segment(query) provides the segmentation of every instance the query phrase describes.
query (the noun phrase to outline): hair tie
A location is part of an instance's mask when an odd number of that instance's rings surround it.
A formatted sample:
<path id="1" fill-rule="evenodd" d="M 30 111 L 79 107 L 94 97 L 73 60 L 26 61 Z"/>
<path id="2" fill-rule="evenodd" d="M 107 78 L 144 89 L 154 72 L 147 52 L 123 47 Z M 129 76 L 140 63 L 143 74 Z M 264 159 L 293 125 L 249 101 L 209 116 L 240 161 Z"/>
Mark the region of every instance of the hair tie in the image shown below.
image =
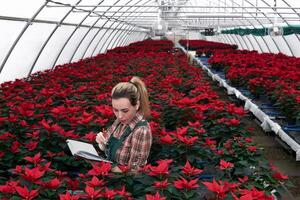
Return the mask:
<path id="1" fill-rule="evenodd" d="M 138 89 L 137 85 L 134 83 L 130 81 L 128 82 L 132 84 Z"/>

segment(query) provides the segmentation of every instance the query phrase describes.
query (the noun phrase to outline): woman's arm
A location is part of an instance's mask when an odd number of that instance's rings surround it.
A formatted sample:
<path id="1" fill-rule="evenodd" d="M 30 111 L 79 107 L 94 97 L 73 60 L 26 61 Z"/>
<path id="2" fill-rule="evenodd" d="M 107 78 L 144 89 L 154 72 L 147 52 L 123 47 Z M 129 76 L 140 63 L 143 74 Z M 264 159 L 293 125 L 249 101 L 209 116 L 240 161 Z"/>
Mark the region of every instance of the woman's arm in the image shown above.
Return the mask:
<path id="1" fill-rule="evenodd" d="M 118 123 L 118 122 L 116 119 L 114 122 L 107 130 L 103 129 L 103 131 L 98 133 L 96 137 L 96 139 L 95 139 L 98 144 L 99 148 L 103 151 L 105 150 L 106 144 L 110 136 Z"/>
<path id="2" fill-rule="evenodd" d="M 149 155 L 152 143 L 152 137 L 151 130 L 146 126 L 141 126 L 135 130 L 132 136 L 131 143 L 132 144 L 130 154 L 130 158 L 128 164 L 128 166 L 134 170 L 138 170 L 138 168 L 147 164 L 147 160 Z"/>

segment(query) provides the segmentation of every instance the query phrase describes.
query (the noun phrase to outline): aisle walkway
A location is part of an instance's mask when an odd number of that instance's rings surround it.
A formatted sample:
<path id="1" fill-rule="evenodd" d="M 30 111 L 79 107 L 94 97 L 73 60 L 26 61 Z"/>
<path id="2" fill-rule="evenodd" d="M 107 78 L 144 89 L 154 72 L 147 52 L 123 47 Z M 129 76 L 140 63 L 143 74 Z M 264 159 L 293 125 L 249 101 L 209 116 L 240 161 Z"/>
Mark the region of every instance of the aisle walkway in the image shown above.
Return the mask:
<path id="1" fill-rule="evenodd" d="M 282 173 L 288 176 L 295 186 L 295 188 L 289 188 L 289 191 L 285 191 L 285 199 L 289 200 L 290 199 L 300 200 L 300 162 L 295 161 L 295 156 L 292 151 L 290 152 L 282 147 L 282 145 L 278 142 L 281 140 L 276 139 L 273 135 L 269 135 L 261 131 L 255 131 L 256 135 L 253 137 L 255 141 L 260 147 L 264 148 L 264 154 L 267 159 L 277 167 L 279 168 Z M 257 128 L 260 129 L 260 127 Z"/>

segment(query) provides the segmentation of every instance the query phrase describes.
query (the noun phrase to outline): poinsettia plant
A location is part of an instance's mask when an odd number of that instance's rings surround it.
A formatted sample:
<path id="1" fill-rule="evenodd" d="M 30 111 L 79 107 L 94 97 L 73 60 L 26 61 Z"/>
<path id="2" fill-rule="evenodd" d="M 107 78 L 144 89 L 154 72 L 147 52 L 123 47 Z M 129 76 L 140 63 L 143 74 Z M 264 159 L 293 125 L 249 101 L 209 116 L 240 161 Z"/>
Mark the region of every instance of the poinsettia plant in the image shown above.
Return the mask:
<path id="1" fill-rule="evenodd" d="M 259 150 L 250 138 L 252 133 L 245 129 L 242 121 L 245 111 L 239 106 L 223 101 L 203 78 L 203 71 L 199 68 L 189 65 L 184 53 L 173 49 L 172 41 L 147 41 L 132 44 L 126 47 L 113 49 L 106 53 L 76 62 L 58 66 L 53 70 L 49 70 L 31 75 L 28 80 L 22 79 L 1 84 L 0 126 L 0 199 L 166 199 L 200 199 L 216 197 L 220 199 L 237 198 L 251 198 L 272 199 L 270 192 L 286 182 L 287 177 L 272 166 L 263 158 Z M 149 119 L 153 137 L 153 143 L 148 165 L 144 166 L 137 174 L 130 173 L 127 166 L 118 166 L 124 172 L 120 174 L 111 172 L 112 164 L 100 162 L 93 163 L 71 155 L 65 141 L 70 138 L 95 144 L 95 138 L 97 133 L 111 124 L 114 118 L 110 103 L 110 91 L 115 84 L 121 81 L 128 81 L 134 75 L 140 76 L 146 84 L 149 93 L 152 111 Z"/>
<path id="2" fill-rule="evenodd" d="M 300 59 L 298 58 L 286 56 L 280 53 L 278 54 L 264 53 L 260 54 L 256 51 L 238 50 L 214 50 L 214 56 L 207 61 L 211 64 L 211 67 L 220 70 L 224 70 L 227 79 L 235 86 L 248 88 L 256 98 L 267 95 L 268 98 L 273 102 L 274 106 L 277 106 L 289 121 L 294 121 L 294 124 L 299 118 L 299 112 L 300 108 L 299 99 L 300 94 L 299 89 L 299 70 L 297 69 L 300 63 Z"/>

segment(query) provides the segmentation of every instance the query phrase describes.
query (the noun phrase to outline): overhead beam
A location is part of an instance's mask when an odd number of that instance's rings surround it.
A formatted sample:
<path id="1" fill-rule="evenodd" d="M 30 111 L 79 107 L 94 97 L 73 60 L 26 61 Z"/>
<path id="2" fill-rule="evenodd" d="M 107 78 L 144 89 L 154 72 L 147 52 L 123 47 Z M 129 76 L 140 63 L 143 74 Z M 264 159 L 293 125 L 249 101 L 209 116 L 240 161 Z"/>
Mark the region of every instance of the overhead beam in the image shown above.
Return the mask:
<path id="1" fill-rule="evenodd" d="M 198 13 L 198 12 L 202 14 L 203 13 L 211 13 L 228 14 L 259 14 L 261 13 L 253 12 L 255 11 L 251 12 L 250 11 L 246 13 L 244 12 L 236 11 L 238 12 L 217 12 L 197 11 L 185 11 L 181 10 L 183 11 L 163 11 L 163 13 Z M 106 11 L 108 12 L 102 11 L 93 11 L 96 13 L 116 13 L 116 12 L 121 14 L 122 13 L 132 13 L 129 11 Z M 138 11 L 134 13 L 149 13 L 157 14 L 157 10 L 153 10 L 155 11 Z M 296 14 L 293 12 L 279 12 L 282 14 Z M 73 11 L 71 12 L 78 13 L 89 12 L 87 11 L 79 11 L 75 10 L 77 11 Z M 266 14 L 277 14 L 277 12 L 272 11 L 270 12 L 266 12 Z"/>
<path id="2" fill-rule="evenodd" d="M 141 5 L 97 5 L 99 6 L 91 5 L 73 5 L 67 4 L 65 5 L 47 5 L 47 7 L 80 7 L 78 8 L 85 7 L 83 8 L 88 7 L 140 7 L 147 8 L 145 7 L 162 8 L 213 8 L 220 9 L 218 8 L 235 9 L 291 9 L 291 7 L 274 7 L 270 6 L 271 7 L 261 6 L 257 7 L 249 6 L 199 6 L 177 5 L 179 6 L 173 5 L 149 5 L 145 6 Z M 294 9 L 300 9 L 300 7 L 292 7 Z"/>
<path id="3" fill-rule="evenodd" d="M 45 20 L 32 19 L 32 20 L 28 18 L 15 17 L 5 16 L 0 16 L 0 20 L 18 21 L 21 22 L 29 22 L 29 20 L 32 24 L 35 23 L 52 24 L 57 25 L 58 22 L 57 21 Z M 59 25 L 68 26 L 74 26 L 74 27 L 78 26 L 78 24 L 72 23 L 66 23 L 64 22 Z M 94 26 L 95 29 L 107 29 L 107 27 L 104 27 Z M 85 25 L 81 24 L 80 27 L 83 27 L 88 28 L 92 26 L 88 25 Z M 149 31 L 136 30 L 136 32 L 147 32 Z M 146 28 L 144 27 L 139 27 L 142 28 Z"/>

